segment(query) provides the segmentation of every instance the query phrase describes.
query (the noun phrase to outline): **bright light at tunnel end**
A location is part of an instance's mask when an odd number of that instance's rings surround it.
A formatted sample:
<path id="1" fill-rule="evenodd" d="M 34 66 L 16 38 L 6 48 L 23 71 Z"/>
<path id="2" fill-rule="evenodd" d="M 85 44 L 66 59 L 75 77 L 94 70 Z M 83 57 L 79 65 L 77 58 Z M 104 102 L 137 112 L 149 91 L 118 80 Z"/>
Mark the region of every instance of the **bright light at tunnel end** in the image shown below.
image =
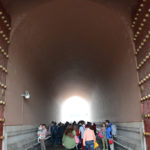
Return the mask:
<path id="1" fill-rule="evenodd" d="M 89 121 L 91 120 L 90 115 L 91 111 L 90 113 L 90 107 L 88 101 L 84 99 L 79 96 L 73 96 L 71 97 L 66 100 L 65 101 L 62 105 L 61 112 L 61 121 L 64 122 L 69 121 L 69 122 L 82 120 Z"/>

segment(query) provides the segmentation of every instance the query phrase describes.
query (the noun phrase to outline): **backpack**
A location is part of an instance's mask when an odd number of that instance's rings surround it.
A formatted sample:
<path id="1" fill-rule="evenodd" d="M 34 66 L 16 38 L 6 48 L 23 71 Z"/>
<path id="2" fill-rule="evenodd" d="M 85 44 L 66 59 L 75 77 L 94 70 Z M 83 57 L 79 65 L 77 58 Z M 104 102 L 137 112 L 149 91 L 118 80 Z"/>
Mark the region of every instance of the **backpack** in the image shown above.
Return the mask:
<path id="1" fill-rule="evenodd" d="M 57 126 L 53 126 L 52 129 L 52 133 L 53 135 L 57 135 L 58 131 L 58 130 Z"/>
<path id="2" fill-rule="evenodd" d="M 116 125 L 113 124 L 111 127 L 112 131 L 111 132 L 112 136 L 116 136 L 117 134 L 117 129 Z"/>
<path id="3" fill-rule="evenodd" d="M 103 138 L 102 133 L 103 132 L 99 132 L 98 136 L 101 138 Z"/>
<path id="4" fill-rule="evenodd" d="M 106 131 L 101 128 L 98 134 L 99 137 L 102 138 L 107 134 L 105 133 Z"/>
<path id="5" fill-rule="evenodd" d="M 75 137 L 75 141 L 77 145 L 79 143 L 79 139 L 76 135 Z"/>

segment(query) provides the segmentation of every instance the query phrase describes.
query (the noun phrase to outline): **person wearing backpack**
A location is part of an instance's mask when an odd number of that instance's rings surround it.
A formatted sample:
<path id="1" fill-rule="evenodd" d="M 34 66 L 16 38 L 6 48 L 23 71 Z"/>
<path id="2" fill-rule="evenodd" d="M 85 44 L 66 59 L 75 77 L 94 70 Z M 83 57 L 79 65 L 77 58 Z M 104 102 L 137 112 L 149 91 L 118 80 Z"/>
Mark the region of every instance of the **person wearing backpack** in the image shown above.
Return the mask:
<path id="1" fill-rule="evenodd" d="M 58 131 L 57 135 L 58 139 L 58 144 L 61 145 L 62 145 L 62 139 L 64 132 L 64 125 L 60 122 L 58 125 Z"/>
<path id="2" fill-rule="evenodd" d="M 115 124 L 114 126 L 112 123 L 111 124 L 109 120 L 106 120 L 106 129 L 107 139 L 109 144 L 109 148 L 110 150 L 114 150 L 114 139 L 113 141 L 114 133 L 116 137 L 115 127 L 114 129 Z"/>
<path id="3" fill-rule="evenodd" d="M 115 124 L 112 124 L 111 129 L 112 127 L 112 135 L 114 138 L 117 134 L 117 128 Z"/>
<path id="4" fill-rule="evenodd" d="M 111 130 L 112 137 L 112 141 L 113 143 L 111 144 L 110 145 L 110 149 L 113 150 L 114 150 L 114 141 L 114 137 L 116 137 L 117 133 L 117 128 L 115 124 L 112 124 L 111 126 L 112 132 Z"/>
<path id="5" fill-rule="evenodd" d="M 51 128 L 51 140 L 52 146 L 55 142 L 57 146 L 58 144 L 58 127 L 56 123 L 56 121 Z"/>
<path id="6" fill-rule="evenodd" d="M 106 127 L 105 123 L 103 123 L 99 133 L 98 135 L 101 139 L 102 140 L 103 150 L 108 150 L 108 143 L 106 133 Z"/>

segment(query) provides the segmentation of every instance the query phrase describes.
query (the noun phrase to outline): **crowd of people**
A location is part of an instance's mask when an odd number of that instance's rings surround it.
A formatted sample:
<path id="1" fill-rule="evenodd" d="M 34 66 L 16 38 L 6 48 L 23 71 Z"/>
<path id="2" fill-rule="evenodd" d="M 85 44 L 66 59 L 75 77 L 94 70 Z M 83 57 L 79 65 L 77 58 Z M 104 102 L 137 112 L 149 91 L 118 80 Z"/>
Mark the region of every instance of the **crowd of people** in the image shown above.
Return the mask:
<path id="1" fill-rule="evenodd" d="M 97 148 L 98 146 L 98 144 L 96 140 L 97 139 L 99 138 L 101 141 L 102 146 L 101 146 L 103 150 L 114 150 L 113 143 L 113 136 L 116 135 L 116 127 L 108 120 L 107 120 L 103 123 L 102 123 L 100 128 L 98 132 L 97 131 L 96 125 L 94 122 L 93 124 L 90 122 L 85 123 L 85 121 L 79 121 L 78 123 L 74 122 L 72 123 L 66 122 L 65 124 L 61 123 L 61 122 L 57 124 L 56 122 L 52 121 L 48 128 L 47 129 L 45 124 L 43 124 L 39 126 L 37 134 L 38 134 L 38 142 L 39 142 L 41 146 L 41 150 L 46 150 L 45 141 L 46 137 L 49 135 L 50 135 L 50 139 L 49 141 L 52 146 L 54 145 L 57 146 L 61 145 L 67 149 L 68 150 L 93 150 Z"/>

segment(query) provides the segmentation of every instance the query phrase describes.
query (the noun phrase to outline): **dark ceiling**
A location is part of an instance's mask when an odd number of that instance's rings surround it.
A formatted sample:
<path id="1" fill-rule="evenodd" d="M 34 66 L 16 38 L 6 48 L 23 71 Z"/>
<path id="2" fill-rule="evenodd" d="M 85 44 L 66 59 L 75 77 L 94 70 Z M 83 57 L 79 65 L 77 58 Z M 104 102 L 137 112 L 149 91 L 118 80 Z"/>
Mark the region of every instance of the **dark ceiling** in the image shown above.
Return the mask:
<path id="1" fill-rule="evenodd" d="M 50 2 L 55 0 L 12 0 L 14 1 L 10 0 L 1 0 L 5 7 L 11 15 L 14 13 L 22 13 L 28 10 L 43 4 L 44 3 Z M 136 1 L 137 0 L 88 0 L 86 1 L 91 1 L 97 3 L 104 4 L 102 5 L 107 5 L 111 7 L 114 6 L 112 7 L 117 7 L 117 9 L 125 9 L 127 11 L 131 10 L 134 5 L 135 5 Z"/>

